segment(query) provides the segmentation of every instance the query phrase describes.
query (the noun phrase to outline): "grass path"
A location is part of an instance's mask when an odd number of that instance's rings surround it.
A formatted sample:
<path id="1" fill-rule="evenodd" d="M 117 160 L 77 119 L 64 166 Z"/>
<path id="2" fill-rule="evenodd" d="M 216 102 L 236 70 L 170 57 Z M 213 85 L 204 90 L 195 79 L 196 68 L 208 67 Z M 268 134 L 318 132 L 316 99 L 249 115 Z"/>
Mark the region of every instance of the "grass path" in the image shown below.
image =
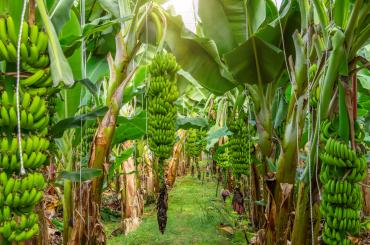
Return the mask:
<path id="1" fill-rule="evenodd" d="M 126 236 L 122 235 L 116 237 L 108 236 L 108 241 L 108 245 L 116 245 L 120 244 L 135 245 L 143 245 L 147 244 L 154 245 L 185 245 L 189 244 L 196 245 L 223 245 L 231 244 L 231 241 L 225 236 L 218 232 L 217 226 L 220 222 L 219 216 L 209 212 L 210 205 L 220 202 L 219 197 L 215 199 L 216 184 L 212 181 L 202 183 L 202 182 L 189 176 L 176 179 L 175 185 L 169 194 L 169 203 L 167 227 L 164 235 L 159 233 L 156 217 L 156 210 L 154 205 L 148 205 L 145 209 L 145 213 L 140 227 L 135 231 Z M 111 233 L 117 225 L 117 223 L 105 223 L 107 235 Z"/>

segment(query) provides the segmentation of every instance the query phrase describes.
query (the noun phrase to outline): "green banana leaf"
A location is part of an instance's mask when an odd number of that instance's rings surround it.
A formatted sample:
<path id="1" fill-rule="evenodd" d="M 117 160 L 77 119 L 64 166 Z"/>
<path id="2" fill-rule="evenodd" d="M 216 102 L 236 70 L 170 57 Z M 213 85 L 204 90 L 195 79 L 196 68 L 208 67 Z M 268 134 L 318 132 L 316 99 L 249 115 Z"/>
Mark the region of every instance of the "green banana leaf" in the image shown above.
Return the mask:
<path id="1" fill-rule="evenodd" d="M 177 57 L 177 62 L 181 65 L 182 69 L 190 73 L 200 84 L 213 93 L 220 95 L 236 86 L 236 84 L 231 75 L 223 65 L 218 55 L 217 49 L 214 43 L 209 39 L 197 37 L 196 35 L 185 29 L 180 16 L 175 16 L 167 15 L 167 31 L 166 42 L 172 53 Z"/>
<path id="2" fill-rule="evenodd" d="M 50 12 L 50 17 L 53 24 L 55 28 L 57 34 L 61 31 L 63 26 L 70 18 L 70 10 L 73 4 L 74 0 L 60 0 L 55 2 L 53 7 L 51 11 Z"/>
<path id="3" fill-rule="evenodd" d="M 117 123 L 118 125 L 115 131 L 115 133 L 112 141 L 112 145 L 118 144 L 123 142 L 127 140 L 131 140 L 140 138 L 145 135 L 146 131 L 146 112 L 144 111 L 140 111 L 134 116 L 130 118 L 122 117 L 118 117 Z"/>
<path id="4" fill-rule="evenodd" d="M 255 36 L 253 36 L 241 45 L 225 55 L 225 61 L 231 72 L 238 82 L 243 83 L 248 83 L 253 84 L 258 82 L 259 76 L 262 83 L 269 83 L 274 81 L 280 73 L 284 62 L 284 58 L 282 50 L 270 44 Z"/>
<path id="5" fill-rule="evenodd" d="M 36 0 L 39 11 L 47 34 L 49 39 L 48 49 L 50 57 L 51 65 L 50 63 L 51 68 L 51 72 L 54 86 L 58 86 L 59 84 L 63 84 L 68 87 L 74 84 L 74 80 L 72 70 L 63 52 L 59 42 L 57 34 L 48 14 L 43 0 Z"/>
<path id="6" fill-rule="evenodd" d="M 176 121 L 176 125 L 178 129 L 183 129 L 198 128 L 196 129 L 202 128 L 206 128 L 208 125 L 208 121 L 206 118 L 198 117 L 184 117 L 180 116 L 182 117 L 178 117 Z"/>
<path id="7" fill-rule="evenodd" d="M 62 137 L 65 130 L 71 128 L 80 128 L 86 120 L 96 120 L 97 117 L 101 117 L 105 115 L 105 114 L 108 110 L 108 107 L 103 107 L 95 110 L 86 114 L 76 116 L 67 118 L 60 121 L 53 126 L 51 130 L 51 134 L 54 138 L 58 138 Z"/>
<path id="8" fill-rule="evenodd" d="M 228 130 L 228 129 L 226 126 L 222 127 L 216 125 L 212 127 L 211 127 L 209 131 L 207 133 L 207 138 L 206 136 L 207 144 L 206 149 L 207 151 L 211 148 L 218 142 L 219 138 L 225 136 L 232 135 L 232 132 Z"/>
<path id="9" fill-rule="evenodd" d="M 88 59 L 86 68 L 87 70 L 87 74 L 90 80 L 95 84 L 96 84 L 102 80 L 104 76 L 108 76 L 109 74 L 109 69 L 106 57 L 101 57 L 93 56 Z"/>
<path id="10" fill-rule="evenodd" d="M 252 33 L 256 33 L 265 20 L 266 16 L 266 1 L 264 0 L 248 0 L 246 6 L 247 4 L 247 9 L 248 21 L 251 34 Z"/>
<path id="11" fill-rule="evenodd" d="M 126 103 L 132 100 L 134 96 L 137 96 L 144 93 L 144 84 L 147 78 L 148 74 L 147 70 L 147 66 L 141 65 L 136 71 L 133 77 L 129 82 L 127 86 L 125 87 L 123 95 L 123 103 Z"/>
<path id="12" fill-rule="evenodd" d="M 258 29 L 254 28 L 252 36 L 238 47 L 223 56 L 225 61 L 231 72 L 237 81 L 243 83 L 257 83 L 259 74 L 263 83 L 267 83 L 275 81 L 280 74 L 284 64 L 283 42 L 284 42 L 285 54 L 287 58 L 294 53 L 294 45 L 291 37 L 293 33 L 300 25 L 299 5 L 294 1 L 284 1 L 278 14 L 275 4 L 270 1 L 266 1 L 266 6 L 264 7 L 256 1 L 255 3 L 251 3 L 249 10 L 254 9 L 267 14 L 263 23 L 261 16 L 250 17 L 249 22 L 255 22 L 254 24 Z M 257 64 L 259 64 L 259 73 L 258 75 Z"/>
<path id="13" fill-rule="evenodd" d="M 239 45 L 247 39 L 247 30 L 246 13 L 244 3 L 243 1 L 235 0 L 223 0 L 222 3 L 223 8 L 225 13 L 228 20 L 228 26 L 229 24 L 231 30 L 234 37 L 235 42 Z"/>
<path id="14" fill-rule="evenodd" d="M 216 43 L 219 54 L 221 55 L 231 50 L 236 46 L 236 42 L 233 34 L 233 30 L 229 24 L 229 20 L 227 16 L 223 7 L 223 3 L 218 0 L 199 0 L 199 15 L 202 20 L 202 28 L 205 35 L 211 39 Z M 243 2 L 239 1 L 241 6 L 243 6 Z M 217 16 L 217 18 L 214 17 Z M 245 24 L 245 18 L 244 21 Z"/>
<path id="15" fill-rule="evenodd" d="M 104 173 L 103 172 L 101 169 L 93 168 L 83 168 L 79 171 L 62 171 L 61 174 L 61 178 L 66 179 L 67 179 L 73 182 L 77 182 L 91 180 L 96 177 L 100 176 Z"/>
<path id="16" fill-rule="evenodd" d="M 108 173 L 108 179 L 113 179 L 114 175 L 114 171 L 120 169 L 121 167 L 122 162 L 128 159 L 133 154 L 135 149 L 134 147 L 131 147 L 123 151 L 120 155 L 116 157 L 114 163 L 110 165 Z"/>
<path id="17" fill-rule="evenodd" d="M 192 100 L 197 102 L 197 103 L 203 100 L 207 100 L 210 96 L 210 92 L 202 87 L 197 80 L 196 80 L 187 72 L 182 69 L 178 71 L 178 87 L 180 94 L 181 95 L 185 96 Z"/>
<path id="18" fill-rule="evenodd" d="M 118 0 L 98 0 L 99 3 L 102 8 L 108 12 L 110 12 L 114 17 L 119 18 L 120 16 L 120 10 Z"/>

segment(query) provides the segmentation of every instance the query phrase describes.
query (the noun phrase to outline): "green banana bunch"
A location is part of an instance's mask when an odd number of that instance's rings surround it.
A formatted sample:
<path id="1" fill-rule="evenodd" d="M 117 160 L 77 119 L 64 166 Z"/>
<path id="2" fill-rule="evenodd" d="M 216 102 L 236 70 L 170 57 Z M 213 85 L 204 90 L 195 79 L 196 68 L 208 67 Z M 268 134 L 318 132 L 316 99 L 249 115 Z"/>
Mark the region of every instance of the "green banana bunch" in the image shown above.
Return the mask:
<path id="1" fill-rule="evenodd" d="M 50 142 L 47 138 L 36 136 L 38 135 L 24 135 L 26 136 L 22 136 L 22 138 L 21 142 L 23 147 L 24 152 L 28 155 L 29 155 L 33 152 L 45 151 L 48 149 Z M 0 152 L 5 155 L 5 154 L 10 155 L 19 153 L 18 152 L 18 140 L 16 136 L 15 136 L 11 138 L 5 137 L 0 138 Z"/>
<path id="2" fill-rule="evenodd" d="M 20 108 L 20 124 L 23 129 L 32 130 L 38 130 L 42 131 L 49 123 L 48 106 L 45 99 L 37 95 L 32 96 L 27 92 L 22 95 L 21 99 Z M 13 96 L 8 95 L 7 91 L 3 91 L 1 95 L 0 124 L 1 127 L 7 127 L 12 130 L 16 127 L 17 123 L 17 118 L 15 100 L 12 99 Z"/>
<path id="3" fill-rule="evenodd" d="M 159 160 L 158 165 L 160 193 L 157 202 L 157 219 L 160 231 L 163 233 L 165 229 L 167 221 L 167 189 L 164 178 L 164 160 L 170 157 L 175 141 L 176 123 L 177 109 L 175 103 L 179 95 L 177 88 L 176 78 L 176 74 L 179 68 L 173 55 L 168 53 L 158 53 L 153 59 L 148 68 L 150 76 L 150 82 L 147 95 L 148 95 L 148 105 L 147 109 L 148 119 L 148 133 L 147 133 L 150 149 Z"/>
<path id="4" fill-rule="evenodd" d="M 22 222 L 18 223 L 14 220 L 4 222 L 0 227 L 0 234 L 9 242 L 10 242 L 17 241 L 15 242 L 25 241 L 30 239 L 36 235 L 37 235 L 39 231 L 39 227 L 37 221 L 37 215 L 33 213 L 28 216 L 22 216 L 20 217 L 21 221 Z"/>
<path id="5" fill-rule="evenodd" d="M 313 87 L 310 94 L 310 101 L 309 101 L 311 106 L 315 108 L 316 108 L 320 97 L 320 86 L 318 83 L 317 86 Z M 314 78 L 316 74 L 317 70 L 317 64 L 313 64 L 309 69 L 309 81 L 313 81 Z"/>
<path id="6" fill-rule="evenodd" d="M 14 44 L 18 43 L 17 42 L 17 36 L 15 28 L 14 22 L 11 16 L 8 16 L 10 17 L 0 19 L 0 33 L 1 31 L 0 38 L 3 43 L 11 42 Z"/>
<path id="7" fill-rule="evenodd" d="M 358 234 L 360 227 L 360 223 L 359 216 L 362 203 L 362 193 L 360 187 L 356 183 L 365 178 L 367 165 L 365 156 L 352 149 L 346 144 L 334 138 L 336 133 L 330 133 L 331 124 L 327 121 L 323 124 L 321 136 L 325 144 L 320 154 L 320 158 L 322 161 L 320 176 L 320 180 L 323 184 L 323 192 L 322 201 L 320 206 L 320 210 L 325 219 L 325 223 L 322 237 L 325 244 L 354 244 L 347 238 L 347 234 Z"/>
<path id="8" fill-rule="evenodd" d="M 2 214 L 2 210 L 0 210 L 0 219 L 2 223 L 2 225 L 0 225 L 0 233 L 5 234 L 10 234 L 12 233 L 6 230 L 10 227 L 12 232 L 16 231 L 16 235 L 17 233 L 19 234 L 28 230 L 32 229 L 37 222 L 38 222 L 38 218 L 37 214 L 33 213 L 27 214 L 25 215 L 23 214 L 19 216 L 14 219 L 10 220 L 1 219 L 2 217 L 1 212 Z M 13 240 L 20 241 L 19 239 L 15 239 Z M 20 240 L 24 240 L 26 239 L 22 239 Z M 11 236 L 6 236 L 9 237 Z"/>
<path id="9" fill-rule="evenodd" d="M 46 33 L 39 29 L 37 25 L 30 25 L 24 21 L 22 31 L 20 48 L 22 75 L 20 82 L 19 105 L 20 112 L 21 142 L 17 141 L 16 128 L 18 124 L 14 79 L 5 80 L 9 76 L 5 76 L 4 85 L 0 90 L 0 129 L 3 133 L 0 138 L 0 235 L 4 243 L 20 242 L 28 240 L 38 234 L 38 217 L 34 210 L 36 204 L 42 199 L 45 180 L 42 174 L 36 171 L 47 162 L 51 142 L 48 138 L 48 129 L 51 123 L 50 117 L 54 114 L 56 99 L 53 95 L 58 89 L 54 88 L 49 66 L 49 56 L 47 52 L 48 42 L 48 37 Z M 18 36 L 12 17 L 0 17 L 0 60 L 10 64 L 5 67 L 10 70 L 15 66 L 16 56 L 16 48 Z M 19 152 L 20 142 L 22 146 L 23 165 L 26 170 L 26 175 L 19 176 L 20 165 Z"/>
<path id="10" fill-rule="evenodd" d="M 21 38 L 21 43 L 20 50 L 22 61 L 22 66 L 24 63 L 24 67 L 41 68 L 47 67 L 49 64 L 49 56 L 47 55 L 48 37 L 46 33 L 39 30 L 38 26 L 33 24 L 30 27 L 27 22 L 23 22 L 23 26 Z M 16 62 L 16 48 L 18 37 L 14 23 L 14 22 L 11 16 L 4 18 L 0 18 L 0 56 L 1 60 L 5 60 L 8 62 Z"/>
<path id="11" fill-rule="evenodd" d="M 173 55 L 166 53 L 156 54 L 149 68 L 150 78 L 150 83 L 148 91 L 148 126 L 149 146 L 156 156 L 162 159 L 167 159 L 171 154 L 173 145 L 175 141 L 175 135 L 176 127 L 175 122 L 177 114 L 177 109 L 174 103 L 179 94 L 177 90 L 176 77 L 176 73 L 179 68 Z"/>
<path id="12" fill-rule="evenodd" d="M 335 137 L 339 129 L 339 123 L 338 118 L 335 118 L 335 119 L 331 121 L 327 120 L 323 121 L 320 128 L 321 131 L 320 136 L 320 141 L 326 143 L 327 140 L 332 137 Z M 364 139 L 365 135 L 365 133 L 362 126 L 360 126 L 356 121 L 355 123 L 355 139 L 356 143 L 362 143 Z"/>
<path id="13" fill-rule="evenodd" d="M 185 147 L 187 154 L 191 157 L 199 157 L 200 154 L 202 149 L 201 145 L 202 143 L 202 138 L 200 137 L 199 136 L 200 140 L 198 140 L 198 136 L 199 130 L 197 129 L 192 128 L 188 130 L 188 135 L 186 141 Z"/>
<path id="14" fill-rule="evenodd" d="M 4 207 L 0 209 L 0 223 L 4 221 L 6 221 L 11 220 L 12 216 L 11 218 L 11 212 L 9 207 L 8 206 L 4 206 Z"/>
<path id="15" fill-rule="evenodd" d="M 42 106 L 38 108 L 36 106 L 34 112 L 23 110 L 25 109 L 21 110 L 20 119 L 20 124 L 23 129 L 31 130 L 35 130 L 42 131 L 45 127 L 49 125 L 49 116 L 47 113 L 46 115 L 42 113 L 44 111 L 46 114 L 47 109 L 46 105 L 42 105 Z M 17 116 L 15 107 L 10 107 L 8 110 L 6 107 L 2 106 L 0 110 L 0 127 L 4 128 L 8 128 L 14 130 L 17 124 Z"/>
<path id="16" fill-rule="evenodd" d="M 310 95 L 310 105 L 315 108 L 316 108 L 319 101 L 320 95 L 320 86 L 318 85 L 312 89 L 312 93 Z"/>
<path id="17" fill-rule="evenodd" d="M 12 232 L 16 231 L 15 235 L 18 235 L 24 231 L 27 232 L 27 230 L 32 228 L 37 222 L 37 216 L 33 211 L 36 204 L 41 200 L 43 193 L 43 189 L 45 185 L 45 181 L 43 175 L 40 173 L 35 172 L 19 178 L 8 177 L 6 173 L 2 172 L 0 175 L 0 206 L 3 208 L 0 208 L 0 234 L 10 241 L 14 240 L 17 241 L 24 235 L 19 236 L 11 237 L 8 229 L 10 223 Z M 15 217 L 12 213 L 13 211 L 15 215 L 21 216 L 19 218 Z"/>
<path id="18" fill-rule="evenodd" d="M 37 190 L 41 190 L 45 187 L 45 182 L 44 178 L 42 174 L 37 172 L 32 173 L 28 173 L 28 174 L 19 178 L 8 177 L 6 173 L 4 172 L 3 171 L 0 175 L 0 189 L 4 195 L 5 196 L 10 195 L 8 194 L 18 192 L 21 194 L 28 190 L 30 191 L 34 188 Z"/>
<path id="19" fill-rule="evenodd" d="M 326 143 L 326 142 L 330 137 L 334 137 L 335 136 L 337 131 L 338 131 L 339 124 L 337 118 L 336 118 L 332 121 L 326 120 L 321 123 L 320 131 L 321 129 L 320 137 L 320 141 Z"/>
<path id="20" fill-rule="evenodd" d="M 238 177 L 242 174 L 248 175 L 249 170 L 249 163 L 248 165 L 249 157 L 253 157 L 253 143 L 249 142 L 249 136 L 252 135 L 253 129 L 251 126 L 246 124 L 242 116 L 230 121 L 229 126 L 230 131 L 234 134 L 230 137 L 229 144 L 229 158 L 233 170 L 233 174 Z"/>
<path id="21" fill-rule="evenodd" d="M 231 164 L 229 160 L 228 149 L 228 144 L 225 144 L 217 148 L 215 156 L 215 158 L 217 165 L 224 169 L 227 169 L 231 167 Z"/>
<path id="22" fill-rule="evenodd" d="M 40 93 L 44 91 L 47 92 L 47 88 L 52 86 L 53 84 L 52 78 L 49 69 L 38 69 L 30 76 L 24 79 L 20 79 L 20 84 L 23 88 L 27 87 L 26 88 L 27 93 L 29 89 L 31 89 Z M 37 93 L 35 92 L 32 94 L 30 95 L 34 95 Z M 43 94 L 42 94 L 40 95 L 45 95 Z"/>

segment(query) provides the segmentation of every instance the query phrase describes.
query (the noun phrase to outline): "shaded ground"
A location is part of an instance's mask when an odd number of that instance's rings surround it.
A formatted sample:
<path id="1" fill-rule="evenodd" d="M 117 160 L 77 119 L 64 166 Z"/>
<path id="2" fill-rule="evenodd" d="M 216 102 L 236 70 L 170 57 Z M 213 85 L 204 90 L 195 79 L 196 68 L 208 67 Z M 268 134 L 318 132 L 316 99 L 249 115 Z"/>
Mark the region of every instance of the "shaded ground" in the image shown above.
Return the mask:
<path id="1" fill-rule="evenodd" d="M 169 244 L 174 245 L 182 245 L 186 244 L 203 245 L 232 244 L 231 240 L 219 232 L 218 225 L 222 222 L 222 218 L 215 207 L 221 205 L 220 197 L 215 198 L 216 184 L 212 181 L 203 183 L 195 178 L 189 176 L 177 179 L 174 187 L 169 194 L 169 200 L 168 219 L 166 231 L 164 235 L 159 233 L 156 217 L 156 210 L 154 205 L 150 205 L 145 208 L 145 214 L 142 223 L 138 229 L 126 236 L 122 235 L 115 237 L 108 235 L 116 228 L 118 223 L 109 222 L 105 224 L 106 230 L 108 237 L 108 245 L 116 245 L 120 244 L 135 245 L 142 245 L 147 244 L 154 245 L 158 244 L 165 245 Z"/>

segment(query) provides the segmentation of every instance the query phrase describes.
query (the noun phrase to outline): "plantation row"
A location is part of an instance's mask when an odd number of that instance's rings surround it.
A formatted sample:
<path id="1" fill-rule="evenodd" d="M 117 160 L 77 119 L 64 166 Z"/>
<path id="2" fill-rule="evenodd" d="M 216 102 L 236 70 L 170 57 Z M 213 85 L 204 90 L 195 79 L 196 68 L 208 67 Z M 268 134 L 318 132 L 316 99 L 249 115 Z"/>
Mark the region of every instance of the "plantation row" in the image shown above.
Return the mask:
<path id="1" fill-rule="evenodd" d="M 363 0 L 319 1 L 315 0 L 241 1 L 197 0 L 193 4 L 195 29 L 191 32 L 171 9 L 165 9 L 165 1 L 113 1 L 27 0 L 0 2 L 0 244 L 106 244 L 111 235 L 104 232 L 107 219 L 119 217 L 113 235 L 133 233 L 140 226 L 145 206 L 155 202 L 159 232 L 165 237 L 168 220 L 177 219 L 166 214 L 171 202 L 169 194 L 178 176 L 190 173 L 201 181 L 215 181 L 225 201 L 232 192 L 231 205 L 235 213 L 219 226 L 235 241 L 240 233 L 248 244 L 366 244 L 369 234 L 370 202 L 368 152 L 369 148 L 370 50 L 370 2 Z"/>

